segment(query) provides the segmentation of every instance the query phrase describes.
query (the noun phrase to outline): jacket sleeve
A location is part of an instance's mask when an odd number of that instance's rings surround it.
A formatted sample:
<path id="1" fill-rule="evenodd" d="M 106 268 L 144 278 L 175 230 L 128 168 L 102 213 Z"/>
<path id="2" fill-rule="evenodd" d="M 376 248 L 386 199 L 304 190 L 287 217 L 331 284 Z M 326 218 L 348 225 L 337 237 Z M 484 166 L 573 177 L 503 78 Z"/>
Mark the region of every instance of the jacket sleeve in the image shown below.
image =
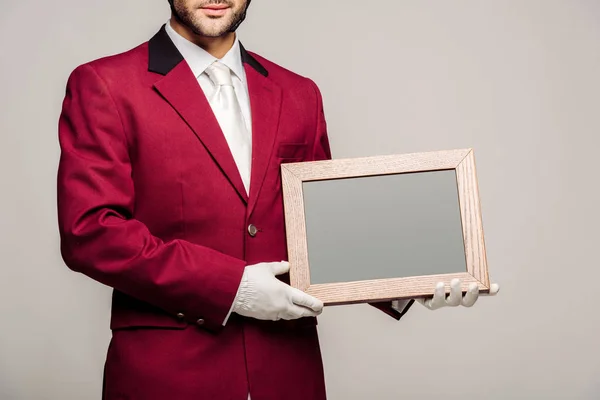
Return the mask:
<path id="1" fill-rule="evenodd" d="M 324 113 L 324 109 L 322 95 L 319 88 L 313 81 L 309 79 L 315 91 L 317 98 L 317 128 L 313 150 L 313 160 L 328 160 L 332 158 L 328 136 L 327 125 Z M 375 303 L 368 303 L 372 306 L 382 311 L 388 315 L 398 320 L 410 309 L 414 302 L 414 300 L 410 300 L 400 308 L 395 307 L 392 301 L 379 302 Z"/>
<path id="2" fill-rule="evenodd" d="M 90 63 L 76 68 L 69 77 L 58 128 L 59 142 L 61 151 L 57 179 L 57 204 L 62 257 L 68 267 L 110 287 L 160 308 L 192 323 L 199 323 L 209 330 L 220 329 L 233 301 L 246 264 L 241 260 L 202 246 L 181 240 L 164 241 L 152 235 L 147 226 L 133 217 L 135 196 L 128 144 L 119 113 L 107 85 Z"/>

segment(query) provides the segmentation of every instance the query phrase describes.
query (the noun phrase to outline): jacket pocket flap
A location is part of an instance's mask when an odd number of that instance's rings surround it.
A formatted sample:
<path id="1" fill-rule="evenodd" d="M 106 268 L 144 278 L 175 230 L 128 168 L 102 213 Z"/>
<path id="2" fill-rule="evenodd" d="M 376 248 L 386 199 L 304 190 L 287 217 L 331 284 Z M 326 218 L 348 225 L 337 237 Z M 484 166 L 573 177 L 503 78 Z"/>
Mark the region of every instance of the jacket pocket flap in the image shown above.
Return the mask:
<path id="1" fill-rule="evenodd" d="M 277 154 L 276 152 L 278 158 L 289 159 L 302 159 L 306 156 L 307 143 L 282 143 L 278 145 Z"/>

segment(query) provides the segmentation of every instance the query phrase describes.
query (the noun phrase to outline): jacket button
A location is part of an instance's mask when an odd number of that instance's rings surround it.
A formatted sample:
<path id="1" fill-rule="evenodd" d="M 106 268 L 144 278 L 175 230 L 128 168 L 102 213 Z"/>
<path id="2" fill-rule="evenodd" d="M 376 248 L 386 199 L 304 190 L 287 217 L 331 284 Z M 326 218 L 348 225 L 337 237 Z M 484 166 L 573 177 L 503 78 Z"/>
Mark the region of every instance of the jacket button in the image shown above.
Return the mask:
<path id="1" fill-rule="evenodd" d="M 248 227 L 248 231 L 250 235 L 250 236 L 255 237 L 258 231 L 258 229 L 252 224 L 251 223 Z"/>
<path id="2" fill-rule="evenodd" d="M 200 326 L 204 324 L 205 320 L 204 322 L 204 319 L 198 319 L 196 323 Z"/>

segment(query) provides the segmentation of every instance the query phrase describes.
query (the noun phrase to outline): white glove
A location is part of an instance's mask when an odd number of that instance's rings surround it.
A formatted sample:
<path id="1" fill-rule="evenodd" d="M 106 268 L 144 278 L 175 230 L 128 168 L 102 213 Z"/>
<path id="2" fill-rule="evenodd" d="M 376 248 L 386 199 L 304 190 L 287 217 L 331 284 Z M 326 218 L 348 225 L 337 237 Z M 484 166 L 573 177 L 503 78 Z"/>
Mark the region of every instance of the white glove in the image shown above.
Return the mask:
<path id="1" fill-rule="evenodd" d="M 439 282 L 436 286 L 433 297 L 425 299 L 421 298 L 415 300 L 430 310 L 435 310 L 444 307 L 456 307 L 461 305 L 465 307 L 472 307 L 478 299 L 479 295 L 479 289 L 477 283 L 471 283 L 465 295 L 463 296 L 461 288 L 461 280 L 457 278 L 451 281 L 450 288 L 450 294 L 446 298 L 445 290 L 445 286 L 443 282 Z M 496 295 L 500 289 L 498 284 L 491 284 L 489 295 Z"/>
<path id="2" fill-rule="evenodd" d="M 275 277 L 289 271 L 289 262 L 280 262 L 262 263 L 246 266 L 233 308 L 233 312 L 243 316 L 264 320 L 277 320 L 282 319 L 289 320 L 318 315 L 322 312 L 323 304 L 320 300 L 286 284 Z"/>

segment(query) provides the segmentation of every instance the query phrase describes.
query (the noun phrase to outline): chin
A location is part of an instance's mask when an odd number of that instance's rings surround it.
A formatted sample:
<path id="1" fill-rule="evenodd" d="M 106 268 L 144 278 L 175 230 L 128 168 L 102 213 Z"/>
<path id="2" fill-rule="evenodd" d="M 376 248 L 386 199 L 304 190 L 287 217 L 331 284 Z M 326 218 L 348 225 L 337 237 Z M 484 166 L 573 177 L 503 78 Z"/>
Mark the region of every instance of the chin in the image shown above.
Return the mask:
<path id="1" fill-rule="evenodd" d="M 202 36 L 209 37 L 219 37 L 224 35 L 229 32 L 228 31 L 225 27 L 207 27 L 205 26 L 201 29 L 195 29 L 195 33 Z"/>

